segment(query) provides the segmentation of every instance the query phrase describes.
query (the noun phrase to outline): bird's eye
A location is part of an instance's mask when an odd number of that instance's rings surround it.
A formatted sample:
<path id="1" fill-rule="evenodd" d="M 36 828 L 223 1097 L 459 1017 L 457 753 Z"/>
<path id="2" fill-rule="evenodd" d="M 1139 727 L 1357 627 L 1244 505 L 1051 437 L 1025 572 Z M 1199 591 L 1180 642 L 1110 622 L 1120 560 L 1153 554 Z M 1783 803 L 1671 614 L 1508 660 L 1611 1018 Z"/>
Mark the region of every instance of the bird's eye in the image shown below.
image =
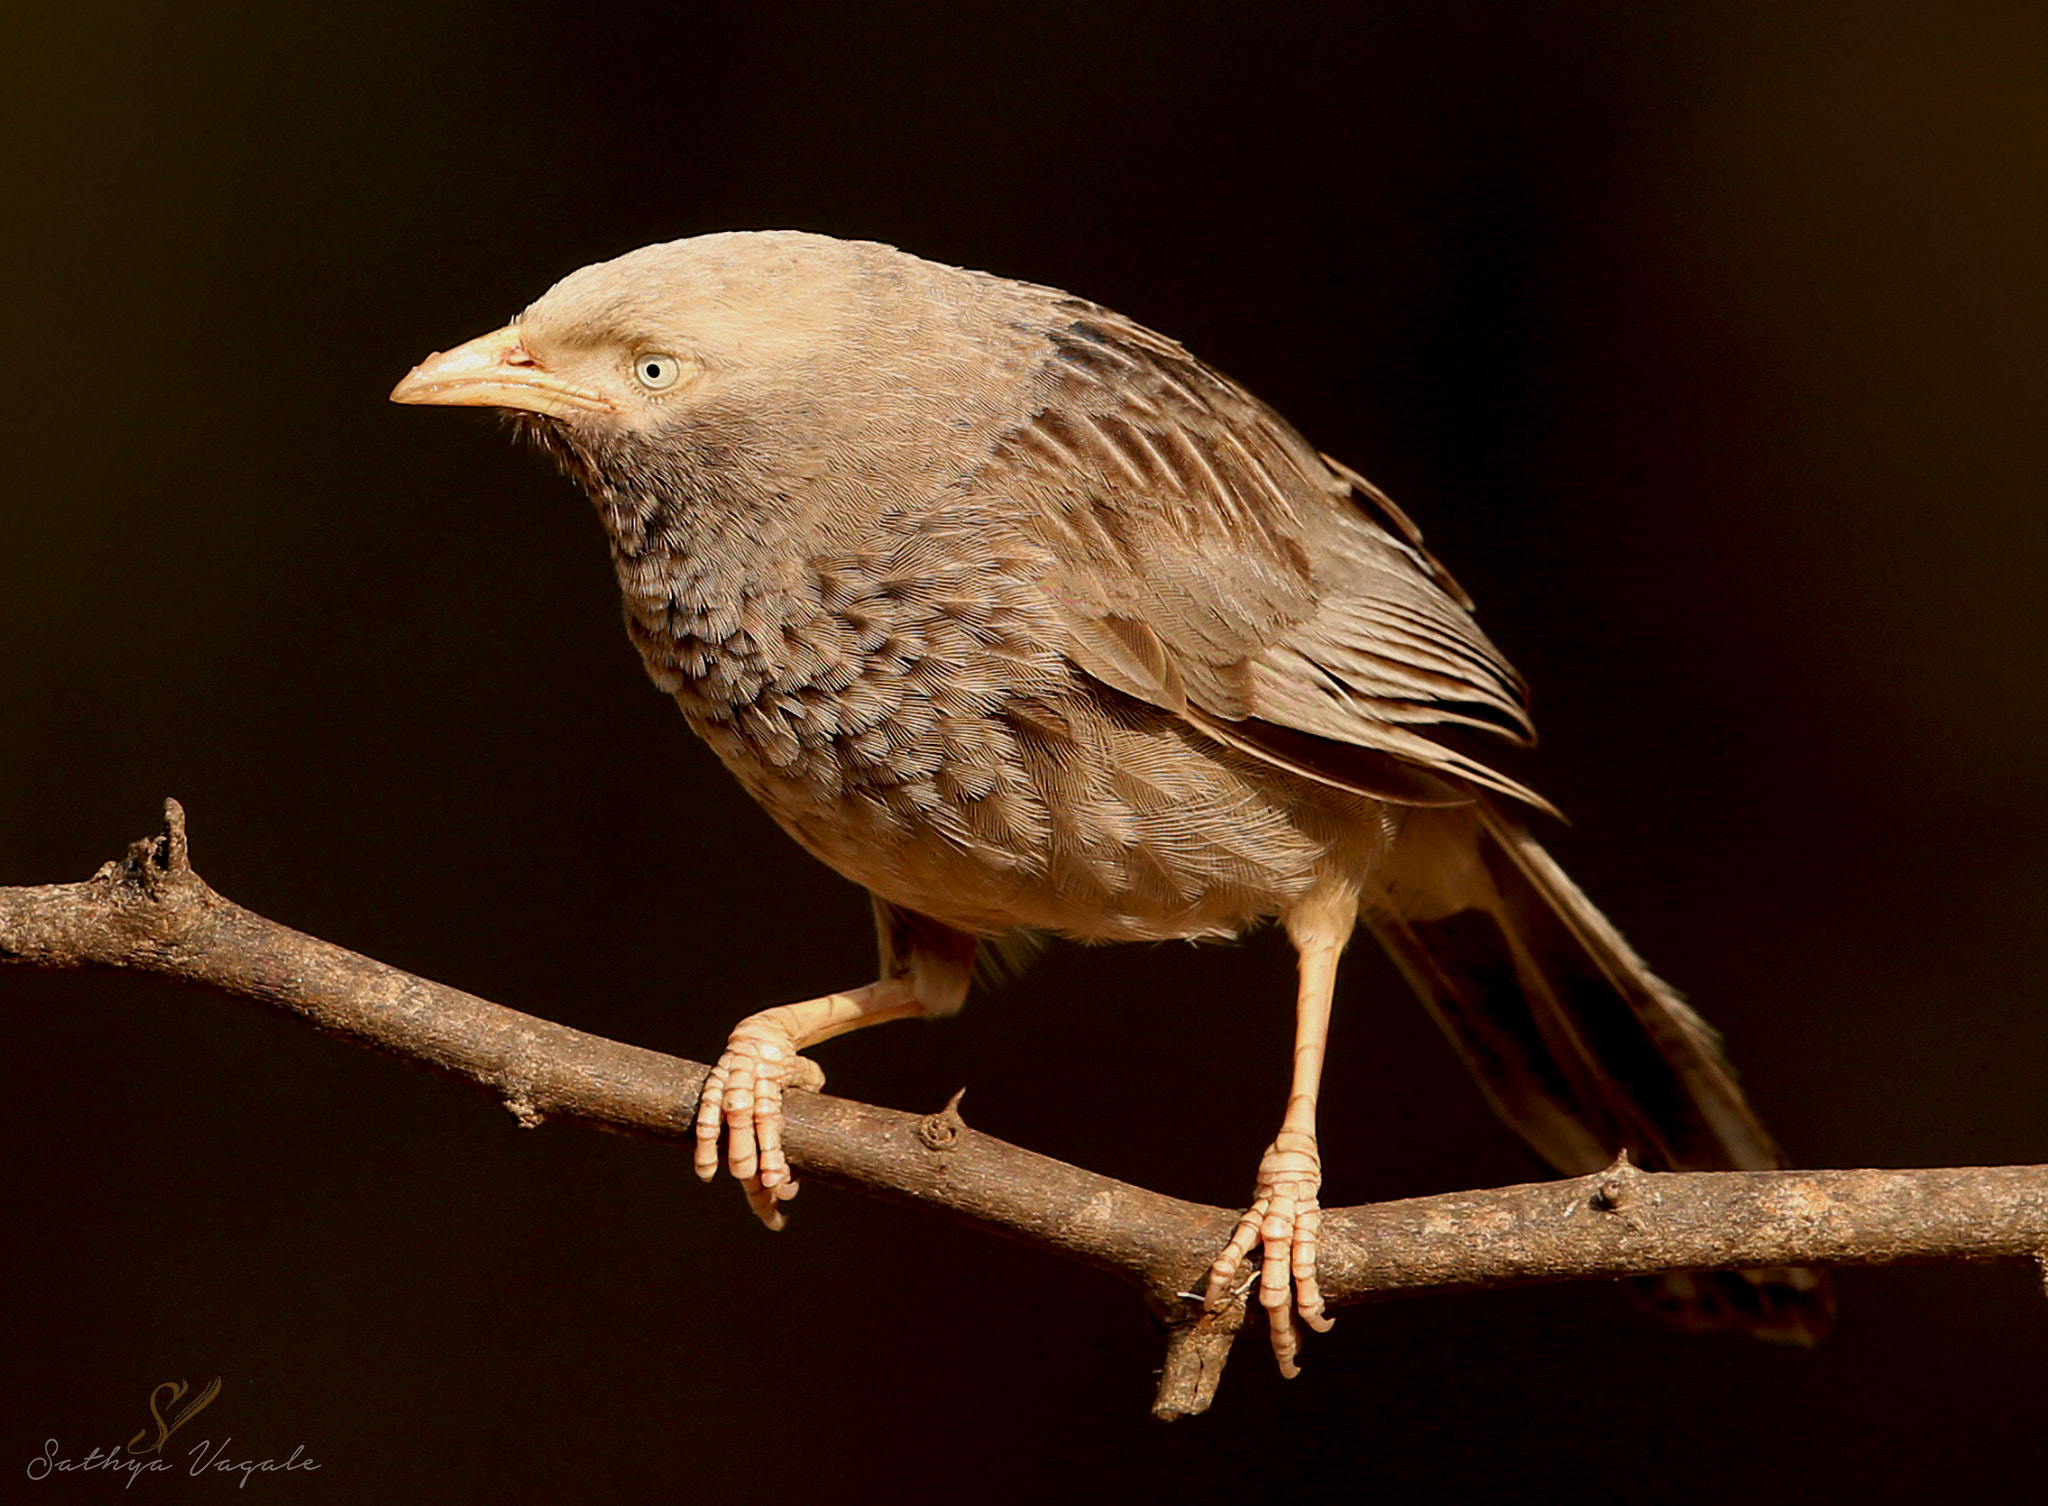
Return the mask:
<path id="1" fill-rule="evenodd" d="M 676 384 L 683 372 L 683 364 L 678 357 L 664 353 L 645 353 L 636 357 L 633 364 L 634 376 L 646 390 L 657 392 L 666 390 Z"/>

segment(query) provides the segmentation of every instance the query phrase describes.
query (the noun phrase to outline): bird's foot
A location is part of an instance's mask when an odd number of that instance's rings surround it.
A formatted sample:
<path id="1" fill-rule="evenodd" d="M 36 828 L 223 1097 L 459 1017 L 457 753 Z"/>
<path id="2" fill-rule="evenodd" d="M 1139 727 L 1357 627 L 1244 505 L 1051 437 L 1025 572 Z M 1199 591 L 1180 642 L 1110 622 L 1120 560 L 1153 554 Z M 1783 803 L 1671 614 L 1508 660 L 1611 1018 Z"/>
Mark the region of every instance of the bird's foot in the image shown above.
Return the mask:
<path id="1" fill-rule="evenodd" d="M 1237 1272 L 1256 1244 L 1263 1251 L 1257 1279 L 1259 1304 L 1266 1310 L 1273 1349 L 1282 1374 L 1290 1379 L 1299 1373 L 1297 1319 L 1318 1332 L 1328 1331 L 1334 1320 L 1326 1317 L 1316 1275 L 1316 1238 L 1320 1222 L 1320 1162 L 1314 1135 L 1284 1128 L 1261 1160 L 1255 1198 L 1239 1222 L 1230 1241 L 1212 1265 L 1203 1305 L 1213 1311 L 1243 1291 Z"/>
<path id="2" fill-rule="evenodd" d="M 696 1117 L 694 1168 L 701 1180 L 713 1180 L 720 1165 L 719 1142 L 722 1132 L 726 1142 L 725 1165 L 744 1188 L 752 1212 L 771 1229 L 780 1229 L 785 1221 L 780 1205 L 799 1191 L 781 1146 L 782 1096 L 785 1088 L 816 1090 L 824 1086 L 825 1073 L 814 1061 L 799 1054 L 797 1036 L 782 1016 L 789 1012 L 787 1006 L 746 1017 L 731 1031 L 727 1047 L 704 1084 Z"/>

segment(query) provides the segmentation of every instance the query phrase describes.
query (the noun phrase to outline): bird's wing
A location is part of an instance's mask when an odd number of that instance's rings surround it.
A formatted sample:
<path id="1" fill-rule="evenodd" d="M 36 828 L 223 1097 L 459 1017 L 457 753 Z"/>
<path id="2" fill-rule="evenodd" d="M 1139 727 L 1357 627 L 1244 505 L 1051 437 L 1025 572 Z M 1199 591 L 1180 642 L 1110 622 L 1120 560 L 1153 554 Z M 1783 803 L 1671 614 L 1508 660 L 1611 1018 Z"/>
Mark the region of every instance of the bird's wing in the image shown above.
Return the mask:
<path id="1" fill-rule="evenodd" d="M 1097 680 L 1182 716 L 1218 740 L 1317 780 L 1409 803 L 1452 803 L 1468 798 L 1468 782 L 1541 805 L 1540 797 L 1430 734 L 1428 728 L 1476 727 L 1525 744 L 1532 737 L 1522 682 L 1472 620 L 1469 600 L 1426 550 L 1401 510 L 1362 478 L 1320 456 L 1274 412 L 1170 341 L 1093 304 L 1065 298 L 1055 305 L 1054 353 L 1038 376 L 1030 412 L 971 479 L 973 492 L 1027 504 L 1022 510 L 1051 562 L 1042 585 L 1068 633 L 1071 656 Z"/>

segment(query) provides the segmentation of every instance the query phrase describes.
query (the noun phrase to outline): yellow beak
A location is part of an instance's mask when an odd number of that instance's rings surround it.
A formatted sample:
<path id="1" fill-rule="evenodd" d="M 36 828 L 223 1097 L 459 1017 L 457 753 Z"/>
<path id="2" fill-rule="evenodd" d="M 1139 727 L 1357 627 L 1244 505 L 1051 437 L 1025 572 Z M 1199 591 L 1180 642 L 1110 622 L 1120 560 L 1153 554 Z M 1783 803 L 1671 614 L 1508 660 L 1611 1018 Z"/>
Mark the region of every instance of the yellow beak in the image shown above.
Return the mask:
<path id="1" fill-rule="evenodd" d="M 615 412 L 613 403 L 600 393 L 550 373 L 525 349 L 520 326 L 509 325 L 445 352 L 437 352 L 412 369 L 390 394 L 391 401 L 408 404 L 517 408 L 558 417 Z"/>

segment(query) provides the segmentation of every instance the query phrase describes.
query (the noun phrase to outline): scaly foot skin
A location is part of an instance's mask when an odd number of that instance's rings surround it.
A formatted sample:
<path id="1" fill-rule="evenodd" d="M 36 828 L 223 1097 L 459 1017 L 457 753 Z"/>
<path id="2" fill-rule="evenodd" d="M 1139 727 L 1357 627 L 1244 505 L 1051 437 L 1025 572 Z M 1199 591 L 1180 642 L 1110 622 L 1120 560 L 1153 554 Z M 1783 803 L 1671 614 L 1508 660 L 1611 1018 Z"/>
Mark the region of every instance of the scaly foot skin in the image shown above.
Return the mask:
<path id="1" fill-rule="evenodd" d="M 699 1177 L 708 1182 L 718 1174 L 721 1131 L 726 1139 L 725 1163 L 733 1176 L 741 1182 L 753 1213 L 771 1229 L 781 1229 L 786 1222 L 780 1206 L 799 1191 L 781 1147 L 782 1095 L 785 1088 L 816 1090 L 824 1086 L 825 1074 L 815 1062 L 799 1054 L 793 1034 L 778 1017 L 779 1009 L 744 1018 L 730 1034 L 728 1045 L 704 1085 L 696 1118 L 694 1168 Z"/>
<path id="2" fill-rule="evenodd" d="M 1237 1273 L 1256 1243 L 1262 1250 L 1257 1299 L 1267 1313 L 1272 1345 L 1282 1375 L 1290 1379 L 1299 1374 L 1296 1317 L 1318 1333 L 1330 1330 L 1334 1321 L 1326 1316 L 1316 1277 L 1316 1237 L 1320 1222 L 1320 1161 L 1314 1136 L 1284 1129 L 1262 1158 L 1254 1201 L 1240 1220 L 1230 1241 L 1213 1265 L 1203 1301 L 1212 1312 L 1243 1289 Z"/>

